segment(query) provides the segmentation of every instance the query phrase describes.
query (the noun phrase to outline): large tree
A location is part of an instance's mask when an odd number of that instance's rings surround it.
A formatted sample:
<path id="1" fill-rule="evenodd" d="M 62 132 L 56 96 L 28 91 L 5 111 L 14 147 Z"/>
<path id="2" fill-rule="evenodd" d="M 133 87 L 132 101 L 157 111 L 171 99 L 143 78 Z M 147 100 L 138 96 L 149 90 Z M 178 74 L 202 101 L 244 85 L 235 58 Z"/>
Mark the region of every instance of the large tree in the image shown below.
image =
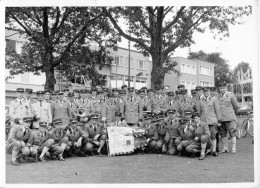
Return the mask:
<path id="1" fill-rule="evenodd" d="M 10 75 L 15 75 L 27 72 L 32 72 L 36 74 L 42 72 L 46 74 L 46 78 L 45 89 L 54 89 L 55 82 L 54 73 L 54 69 L 58 69 L 65 73 L 70 74 L 76 70 L 77 74 L 81 74 L 86 75 L 91 78 L 99 76 L 94 65 L 106 61 L 108 57 L 107 48 L 114 47 L 118 39 L 116 34 L 110 26 L 107 18 L 100 7 L 25 7 L 21 8 L 15 7 L 6 7 L 6 27 L 13 29 L 19 29 L 21 34 L 26 35 L 26 41 L 22 48 L 22 54 L 17 54 L 14 52 L 7 52 L 6 57 L 6 68 L 10 70 Z M 90 51 L 90 46 L 94 41 L 99 48 L 96 52 Z"/>
<path id="2" fill-rule="evenodd" d="M 238 71 L 241 71 L 242 69 L 242 75 L 247 73 L 247 71 L 251 69 L 249 63 L 245 62 L 241 62 L 234 68 L 233 73 L 236 78 Z"/>
<path id="3" fill-rule="evenodd" d="M 242 22 L 240 18 L 246 15 L 250 14 L 250 7 L 187 7 L 183 6 L 181 7 L 115 7 L 103 8 L 103 10 L 110 20 L 114 27 L 121 36 L 135 43 L 135 47 L 146 55 L 150 55 L 152 59 L 151 86 L 153 89 L 156 84 L 162 85 L 164 81 L 164 76 L 166 72 L 173 70 L 176 63 L 172 64 L 169 62 L 169 58 L 175 50 L 180 47 L 182 48 L 187 47 L 194 43 L 193 36 L 192 38 L 194 32 L 204 32 L 207 27 L 213 32 L 220 37 L 224 37 L 229 36 L 229 24 L 241 24 Z M 119 23 L 123 18 L 126 22 L 128 27 L 126 31 Z"/>
<path id="4" fill-rule="evenodd" d="M 196 59 L 205 61 L 209 62 L 214 63 L 214 67 L 215 87 L 219 87 L 219 83 L 223 82 L 224 81 L 228 83 L 235 83 L 236 79 L 234 77 L 233 73 L 230 69 L 228 64 L 226 60 L 221 57 L 221 53 L 219 52 L 210 53 L 208 54 L 202 51 L 198 51 L 200 52 L 190 52 L 188 58 L 191 59 Z"/>

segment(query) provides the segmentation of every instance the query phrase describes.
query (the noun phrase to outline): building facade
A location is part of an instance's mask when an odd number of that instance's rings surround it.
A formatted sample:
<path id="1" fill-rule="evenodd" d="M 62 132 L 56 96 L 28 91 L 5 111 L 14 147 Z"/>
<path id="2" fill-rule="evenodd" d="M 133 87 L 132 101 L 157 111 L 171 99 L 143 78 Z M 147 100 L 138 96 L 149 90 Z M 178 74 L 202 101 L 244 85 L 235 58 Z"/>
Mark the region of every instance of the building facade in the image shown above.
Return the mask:
<path id="1" fill-rule="evenodd" d="M 199 60 L 189 59 L 181 57 L 173 57 L 172 60 L 177 62 L 177 66 L 174 68 L 179 71 L 180 75 L 178 75 L 172 71 L 170 73 L 166 74 L 164 80 L 164 84 L 170 86 L 170 90 L 174 91 L 176 90 L 178 85 L 181 84 L 185 85 L 185 88 L 188 89 L 188 93 L 190 94 L 191 89 L 195 89 L 196 86 L 202 86 L 204 87 L 209 86 L 213 86 L 215 85 L 214 74 L 214 64 L 212 63 Z"/>

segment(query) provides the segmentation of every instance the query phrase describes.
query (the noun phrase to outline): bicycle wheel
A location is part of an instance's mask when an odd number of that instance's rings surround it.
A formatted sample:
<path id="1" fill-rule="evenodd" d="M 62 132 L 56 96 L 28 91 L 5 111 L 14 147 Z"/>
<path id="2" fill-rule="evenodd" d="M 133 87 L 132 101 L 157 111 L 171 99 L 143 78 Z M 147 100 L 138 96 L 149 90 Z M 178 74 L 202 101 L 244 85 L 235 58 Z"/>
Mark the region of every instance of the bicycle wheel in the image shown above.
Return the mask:
<path id="1" fill-rule="evenodd" d="M 253 138 L 254 134 L 254 124 L 253 120 L 251 120 L 249 121 L 248 132 L 247 130 L 248 135 L 252 136 Z"/>
<path id="2" fill-rule="evenodd" d="M 248 119 L 245 119 L 242 124 L 241 127 L 241 135 L 244 139 L 245 138 L 248 132 L 247 133 L 248 129 Z"/>

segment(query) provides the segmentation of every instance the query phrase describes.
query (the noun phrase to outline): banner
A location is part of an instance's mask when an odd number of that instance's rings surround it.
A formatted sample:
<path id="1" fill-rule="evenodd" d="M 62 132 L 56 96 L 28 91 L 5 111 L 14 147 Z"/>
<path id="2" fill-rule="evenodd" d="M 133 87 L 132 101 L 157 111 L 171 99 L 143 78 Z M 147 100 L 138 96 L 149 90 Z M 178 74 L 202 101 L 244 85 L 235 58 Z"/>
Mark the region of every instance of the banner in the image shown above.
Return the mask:
<path id="1" fill-rule="evenodd" d="M 144 134 L 145 136 L 145 130 L 143 129 L 127 127 L 123 127 L 109 126 L 111 127 L 107 127 L 108 141 L 107 139 L 108 149 L 108 155 L 111 156 L 117 155 L 128 154 L 132 153 L 140 145 L 144 146 L 145 144 L 145 139 Z M 140 138 L 143 137 L 143 139 Z M 141 141 L 138 140 L 143 140 Z"/>

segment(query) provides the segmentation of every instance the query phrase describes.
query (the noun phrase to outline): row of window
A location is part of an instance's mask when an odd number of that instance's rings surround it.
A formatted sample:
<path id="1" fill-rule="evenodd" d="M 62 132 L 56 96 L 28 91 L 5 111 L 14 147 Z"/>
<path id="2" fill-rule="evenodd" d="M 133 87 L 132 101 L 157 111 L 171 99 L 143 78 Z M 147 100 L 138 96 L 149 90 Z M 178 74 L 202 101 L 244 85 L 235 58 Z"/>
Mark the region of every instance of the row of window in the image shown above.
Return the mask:
<path id="1" fill-rule="evenodd" d="M 130 68 L 134 68 L 135 66 L 138 70 L 139 69 L 145 70 L 146 68 L 145 61 L 132 58 L 130 58 L 130 64 Z M 127 57 L 119 56 L 115 56 L 114 58 L 114 62 L 113 60 L 112 64 L 120 66 L 124 66 L 125 63 L 126 67 L 129 67 L 128 64 L 129 66 L 129 58 Z M 135 65 L 136 62 L 136 67 Z"/>
<path id="2" fill-rule="evenodd" d="M 185 88 L 189 90 L 197 88 L 196 87 L 196 83 L 188 81 L 186 81 L 182 80 L 181 83 L 182 84 L 186 87 Z M 204 81 L 200 81 L 200 86 L 205 87 L 212 87 L 213 85 L 213 83 Z"/>
<path id="3" fill-rule="evenodd" d="M 127 82 L 128 82 L 128 75 L 111 75 L 110 78 L 111 81 L 117 81 L 115 80 L 120 81 L 126 80 L 124 81 Z M 145 83 L 147 82 L 147 78 L 137 77 L 136 76 L 135 82 L 140 83 Z M 134 78 L 133 76 L 130 76 L 130 82 L 133 82 Z"/>
<path id="4" fill-rule="evenodd" d="M 184 73 L 189 74 L 196 75 L 196 67 L 193 65 L 185 64 L 181 64 L 181 72 Z M 206 67 L 204 66 L 200 66 L 200 74 L 209 76 L 213 76 L 213 68 Z"/>

